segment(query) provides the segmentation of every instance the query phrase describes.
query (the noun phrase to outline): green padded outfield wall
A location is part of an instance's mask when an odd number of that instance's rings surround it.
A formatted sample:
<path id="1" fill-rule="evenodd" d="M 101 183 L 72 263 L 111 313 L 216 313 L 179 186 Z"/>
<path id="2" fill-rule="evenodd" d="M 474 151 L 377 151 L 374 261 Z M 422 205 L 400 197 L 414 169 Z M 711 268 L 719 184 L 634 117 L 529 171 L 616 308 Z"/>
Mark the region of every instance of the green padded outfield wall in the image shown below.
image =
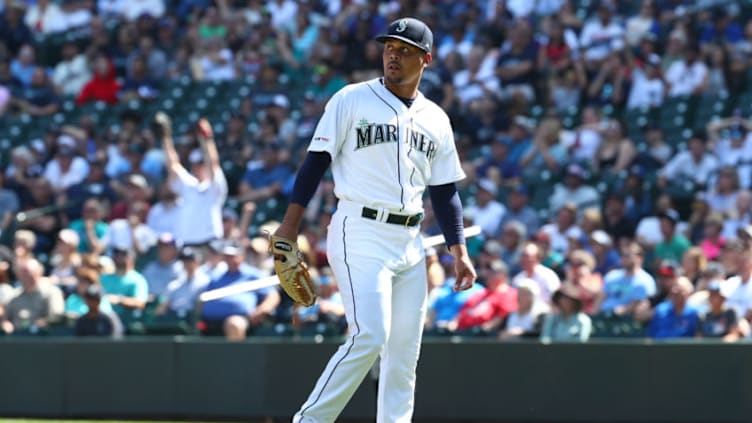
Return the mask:
<path id="1" fill-rule="evenodd" d="M 500 343 L 475 340 L 456 342 L 425 340 L 419 367 L 415 420 L 425 422 L 452 420 L 516 422 L 650 422 L 713 423 L 752 422 L 752 344 L 678 343 L 651 344 L 646 342 L 570 344 Z M 267 416 L 289 418 L 306 396 L 337 343 L 261 340 L 245 343 L 228 343 L 215 339 L 151 338 L 115 342 L 61 338 L 4 338 L 0 340 L 0 416 L 174 418 L 193 420 L 201 418 L 247 419 Z M 368 377 L 357 393 L 342 417 L 372 420 L 375 408 L 376 381 Z"/>

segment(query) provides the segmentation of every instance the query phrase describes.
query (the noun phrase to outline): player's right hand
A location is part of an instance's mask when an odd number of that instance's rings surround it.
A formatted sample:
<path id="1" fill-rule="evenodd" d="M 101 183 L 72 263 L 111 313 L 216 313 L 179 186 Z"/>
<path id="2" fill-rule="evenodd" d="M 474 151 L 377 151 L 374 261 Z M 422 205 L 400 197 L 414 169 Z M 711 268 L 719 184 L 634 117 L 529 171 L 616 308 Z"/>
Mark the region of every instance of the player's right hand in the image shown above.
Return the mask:
<path id="1" fill-rule="evenodd" d="M 477 274 L 470 258 L 466 255 L 462 255 L 461 257 L 455 259 L 456 281 L 454 287 L 454 291 L 461 291 L 469 289 L 472 287 L 477 277 Z"/>

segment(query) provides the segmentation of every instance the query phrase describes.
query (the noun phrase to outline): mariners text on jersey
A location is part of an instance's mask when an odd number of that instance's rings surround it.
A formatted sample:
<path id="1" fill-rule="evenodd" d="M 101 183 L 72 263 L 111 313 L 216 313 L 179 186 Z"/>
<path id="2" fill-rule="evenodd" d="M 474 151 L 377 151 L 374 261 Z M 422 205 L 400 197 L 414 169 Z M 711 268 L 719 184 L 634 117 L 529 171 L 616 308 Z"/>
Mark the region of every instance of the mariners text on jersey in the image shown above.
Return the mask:
<path id="1" fill-rule="evenodd" d="M 393 124 L 383 124 L 369 123 L 363 118 L 355 129 L 357 134 L 356 150 L 374 145 L 385 143 L 398 142 L 398 127 Z M 436 143 L 423 133 L 408 128 L 405 140 L 405 144 L 418 151 L 424 153 L 430 162 L 436 155 Z"/>

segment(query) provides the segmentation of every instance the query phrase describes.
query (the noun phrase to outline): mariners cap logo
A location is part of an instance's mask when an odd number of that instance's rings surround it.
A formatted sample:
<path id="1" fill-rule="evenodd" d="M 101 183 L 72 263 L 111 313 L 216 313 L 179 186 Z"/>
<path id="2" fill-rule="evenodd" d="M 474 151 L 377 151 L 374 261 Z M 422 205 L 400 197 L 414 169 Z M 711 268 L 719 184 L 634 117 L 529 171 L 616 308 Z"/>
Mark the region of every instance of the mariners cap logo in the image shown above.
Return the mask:
<path id="1" fill-rule="evenodd" d="M 397 39 L 412 45 L 426 52 L 430 52 L 433 44 L 433 35 L 429 27 L 423 22 L 414 18 L 402 18 L 392 22 L 389 26 L 388 33 L 375 37 L 376 40 L 383 43 L 388 39 Z"/>

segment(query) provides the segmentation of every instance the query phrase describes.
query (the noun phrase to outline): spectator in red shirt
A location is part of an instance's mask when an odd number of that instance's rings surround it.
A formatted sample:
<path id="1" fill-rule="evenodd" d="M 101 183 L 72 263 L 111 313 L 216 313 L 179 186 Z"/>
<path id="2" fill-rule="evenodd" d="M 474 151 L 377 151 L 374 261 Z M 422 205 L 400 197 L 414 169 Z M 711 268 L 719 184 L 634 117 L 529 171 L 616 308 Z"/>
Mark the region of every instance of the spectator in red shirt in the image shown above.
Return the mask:
<path id="1" fill-rule="evenodd" d="M 91 80 L 85 84 L 81 92 L 76 100 L 77 105 L 81 105 L 91 101 L 103 101 L 109 104 L 114 104 L 118 102 L 118 93 L 121 87 L 116 80 L 115 69 L 111 61 L 104 55 L 98 55 L 94 61 L 94 74 Z"/>
<path id="2" fill-rule="evenodd" d="M 485 288 L 470 297 L 460 310 L 455 322 L 450 323 L 450 329 L 461 330 L 479 330 L 486 333 L 495 331 L 500 328 L 507 315 L 518 309 L 516 289 L 508 284 L 508 268 L 501 260 L 493 260 L 482 271 L 485 275 Z"/>

